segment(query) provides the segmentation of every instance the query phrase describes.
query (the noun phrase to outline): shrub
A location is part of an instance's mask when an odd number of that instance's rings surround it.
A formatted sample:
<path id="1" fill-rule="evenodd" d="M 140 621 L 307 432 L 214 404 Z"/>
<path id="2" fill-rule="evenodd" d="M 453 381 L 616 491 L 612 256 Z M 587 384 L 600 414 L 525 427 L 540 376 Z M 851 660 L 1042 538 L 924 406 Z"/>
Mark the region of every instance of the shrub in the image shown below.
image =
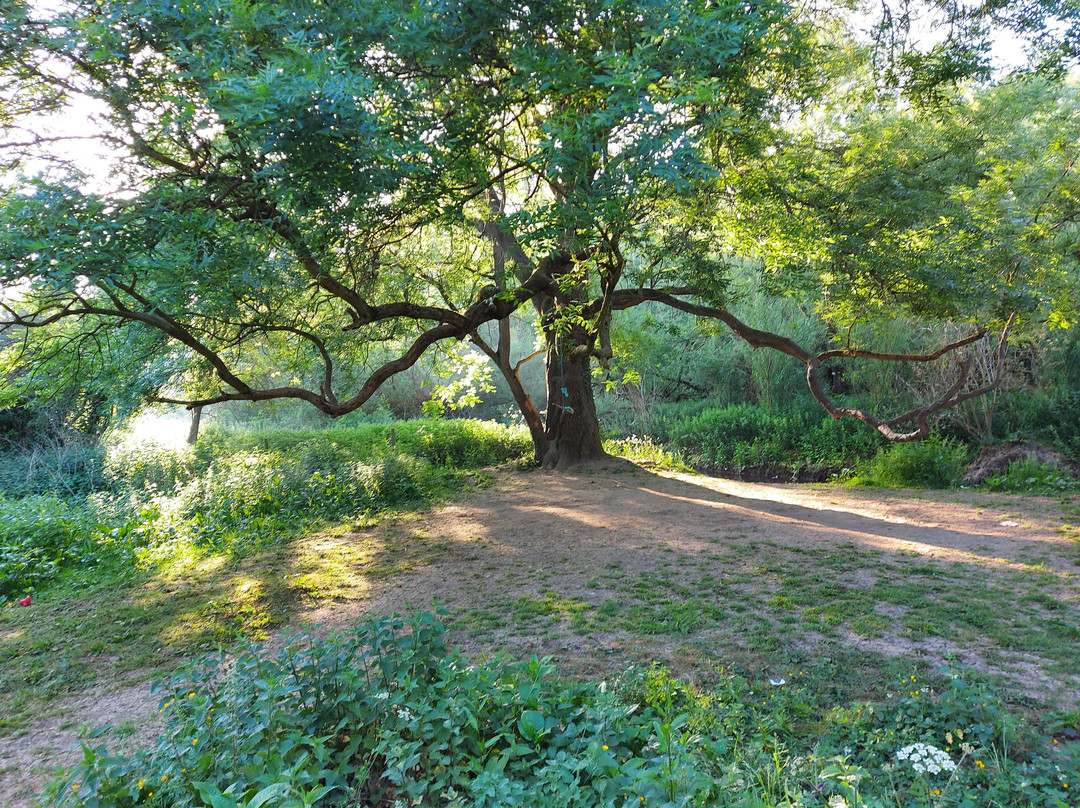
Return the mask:
<path id="1" fill-rule="evenodd" d="M 870 456 L 884 441 L 874 430 L 852 419 L 833 420 L 820 411 L 805 409 L 774 412 L 753 405 L 746 404 L 710 410 L 670 425 L 671 444 L 695 464 L 714 466 L 730 466 L 740 470 L 752 467 L 783 466 L 796 470 L 810 467 L 839 469 L 853 464 L 858 459 Z"/>
<path id="2" fill-rule="evenodd" d="M 15 497 L 41 495 L 55 492 L 67 497 L 81 497 L 100 489 L 103 483 L 102 461 L 104 453 L 100 446 L 84 442 L 66 442 L 62 440 L 51 440 L 44 443 L 9 448 L 0 453 L 0 493 Z"/>
<path id="3" fill-rule="evenodd" d="M 492 421 L 458 420 L 422 420 L 305 431 L 278 429 L 238 430 L 215 428 L 208 430 L 195 449 L 195 469 L 206 468 L 216 458 L 244 451 L 284 451 L 300 454 L 307 469 L 325 471 L 326 465 L 349 460 L 367 460 L 389 451 L 396 451 L 442 465 L 465 468 L 499 464 L 520 458 L 533 449 L 528 432 L 524 427 L 508 427 Z"/>
<path id="4" fill-rule="evenodd" d="M 375 619 L 340 637 L 294 636 L 273 656 L 252 645 L 227 664 L 221 655 L 207 656 L 160 685 L 164 728 L 151 748 L 115 755 L 91 733 L 80 764 L 48 791 L 51 805 L 128 807 L 138 805 L 227 808 L 272 806 L 528 806 L 556 808 L 745 805 L 763 806 L 902 805 L 914 808 L 997 805 L 1062 808 L 1080 780 L 1080 743 L 1055 741 L 1050 748 L 1003 709 L 991 691 L 950 671 L 930 685 L 912 675 L 902 679 L 878 701 L 831 705 L 790 672 L 786 678 L 755 682 L 724 672 L 715 690 L 706 693 L 675 679 L 660 666 L 630 669 L 609 684 L 560 681 L 548 660 L 513 662 L 504 658 L 468 663 L 446 647 L 443 627 L 434 614 L 421 613 L 407 620 Z"/>
<path id="5" fill-rule="evenodd" d="M 106 446 L 103 474 L 106 481 L 111 490 L 151 490 L 170 492 L 191 478 L 193 469 L 194 448 L 185 444 L 179 446 L 150 441 L 121 440 Z"/>
<path id="6" fill-rule="evenodd" d="M 499 660 L 468 664 L 445 648 L 443 625 L 426 612 L 406 621 L 385 619 L 370 622 L 343 638 L 293 637 L 273 659 L 251 646 L 225 670 L 221 656 L 206 657 L 162 685 L 165 728 L 153 748 L 128 755 L 111 755 L 105 745 L 85 746 L 83 763 L 52 791 L 53 804 L 129 806 L 140 804 L 226 808 L 244 805 L 375 805 L 600 806 L 704 800 L 712 784 L 694 765 L 704 748 L 661 694 L 636 709 L 602 686 L 569 684 L 555 679 L 550 663 L 534 658 L 525 664 Z"/>
<path id="7" fill-rule="evenodd" d="M 73 566 L 92 571 L 96 566 L 130 562 L 133 548 L 144 541 L 139 524 L 140 516 L 129 513 L 126 507 L 105 497 L 89 498 L 82 501 L 66 501 L 53 493 L 12 499 L 0 495 L 0 599 L 21 595 L 51 580 L 63 568 Z"/>
<path id="8" fill-rule="evenodd" d="M 924 441 L 893 444 L 866 463 L 860 465 L 856 477 L 851 481 L 855 484 L 890 487 L 940 488 L 956 487 L 962 483 L 965 469 L 970 459 L 970 448 L 957 441 L 932 436 Z"/>
<path id="9" fill-rule="evenodd" d="M 241 451 L 212 460 L 208 468 L 181 488 L 164 506 L 174 533 L 221 551 L 244 552 L 292 536 L 321 519 L 354 518 L 362 513 L 415 504 L 432 496 L 442 482 L 425 460 L 384 451 L 367 462 L 337 460 L 322 466 L 323 471 L 311 471 L 311 451 L 306 451 Z"/>
<path id="10" fill-rule="evenodd" d="M 215 552 L 244 553 L 297 535 L 323 520 L 352 519 L 367 512 L 406 507 L 429 499 L 448 487 L 450 476 L 444 465 L 487 465 L 519 457 L 531 447 L 527 432 L 488 422 L 440 421 L 316 431 L 272 430 L 209 430 L 196 448 L 118 441 L 94 455 L 100 459 L 93 496 L 49 493 L 18 499 L 0 497 L 0 597 L 20 593 L 51 580 L 66 567 L 127 560 L 135 550 L 141 560 L 170 556 L 174 544 L 192 544 Z"/>

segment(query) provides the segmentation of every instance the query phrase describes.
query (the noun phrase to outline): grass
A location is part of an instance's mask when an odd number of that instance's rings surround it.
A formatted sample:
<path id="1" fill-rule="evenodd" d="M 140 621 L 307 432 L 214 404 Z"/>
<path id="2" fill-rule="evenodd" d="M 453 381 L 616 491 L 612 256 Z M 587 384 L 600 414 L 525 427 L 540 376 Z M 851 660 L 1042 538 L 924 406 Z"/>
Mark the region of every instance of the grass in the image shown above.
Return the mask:
<path id="1" fill-rule="evenodd" d="M 0 731 L 21 730 L 65 700 L 102 681 L 115 685 L 130 681 L 147 681 L 194 654 L 235 645 L 239 640 L 264 640 L 315 603 L 363 600 L 375 582 L 406 574 L 417 565 L 437 560 L 441 546 L 407 531 L 372 531 L 342 535 L 329 530 L 303 541 L 291 541 L 242 559 L 226 556 L 181 558 L 151 570 L 132 570 L 119 576 L 69 575 L 35 599 L 32 608 L 0 607 Z"/>

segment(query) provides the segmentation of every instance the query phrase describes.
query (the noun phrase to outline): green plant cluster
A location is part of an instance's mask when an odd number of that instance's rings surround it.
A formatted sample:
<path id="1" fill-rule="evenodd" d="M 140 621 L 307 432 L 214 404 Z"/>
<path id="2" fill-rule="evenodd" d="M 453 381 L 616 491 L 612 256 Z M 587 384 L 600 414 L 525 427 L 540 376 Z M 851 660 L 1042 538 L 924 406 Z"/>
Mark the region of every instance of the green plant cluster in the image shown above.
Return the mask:
<path id="1" fill-rule="evenodd" d="M 422 419 L 313 430 L 283 429 L 224 429 L 211 427 L 197 445 L 195 453 L 196 469 L 205 468 L 215 457 L 253 450 L 301 452 L 305 466 L 316 467 L 327 460 L 339 458 L 364 459 L 388 448 L 437 464 L 461 468 L 472 468 L 499 464 L 518 459 L 533 449 L 527 430 L 507 426 L 491 421 L 459 419 Z"/>
<path id="2" fill-rule="evenodd" d="M 0 598 L 20 597 L 47 583 L 66 568 L 120 567 L 168 555 L 179 547 L 194 547 L 197 551 L 241 554 L 287 539 L 326 520 L 352 520 L 366 513 L 415 505 L 448 490 L 456 469 L 501 463 L 521 456 L 532 447 L 525 431 L 486 422 L 454 421 L 404 423 L 307 432 L 288 430 L 209 430 L 196 448 L 119 441 L 107 446 L 95 470 L 96 492 L 64 495 L 56 492 L 26 496 L 0 493 Z"/>
<path id="3" fill-rule="evenodd" d="M 422 612 L 406 620 L 387 618 L 370 621 L 345 636 L 295 636 L 273 657 L 252 646 L 226 666 L 222 656 L 207 656 L 161 685 L 164 728 L 153 747 L 128 754 L 111 753 L 97 730 L 84 745 L 84 761 L 50 787 L 49 803 L 80 808 L 147 806 L 246 808 L 308 806 L 737 806 L 911 806 L 917 808 L 996 806 L 1067 808 L 1080 780 L 1080 744 L 1039 737 L 1002 709 L 986 690 L 953 674 L 942 677 L 938 690 L 909 676 L 875 702 L 828 705 L 796 672 L 758 682 L 725 673 L 711 692 L 691 688 L 658 667 L 631 669 L 609 684 L 560 681 L 549 661 L 465 660 L 447 649 L 438 616 Z"/>
<path id="4" fill-rule="evenodd" d="M 1066 384 L 1060 384 L 1048 390 L 1021 389 L 1000 394 L 998 407 L 994 417 L 994 431 L 997 436 L 1012 440 L 1025 438 L 1058 448 L 1075 457 L 1080 455 L 1080 389 L 1075 389 Z M 1071 384 L 1076 385 L 1077 380 L 1073 379 Z M 1074 356 L 1073 365 L 1078 360 Z"/>
<path id="5" fill-rule="evenodd" d="M 53 440 L 42 443 L 12 446 L 0 452 L 0 493 L 13 497 L 19 497 L 57 493 L 67 497 L 83 496 L 100 490 L 106 483 L 103 477 L 103 465 L 106 452 L 102 445 L 76 441 Z"/>
<path id="6" fill-rule="evenodd" d="M 892 444 L 869 461 L 860 465 L 856 476 L 851 479 L 852 484 L 875 486 L 944 489 L 959 486 L 963 481 L 965 469 L 971 458 L 971 447 L 956 440 L 932 436 L 925 440 L 917 442 Z"/>
<path id="7" fill-rule="evenodd" d="M 872 456 L 885 441 L 878 434 L 852 419 L 833 420 L 819 410 L 803 409 L 772 411 L 751 404 L 741 404 L 707 411 L 669 424 L 669 442 L 694 464 L 738 470 L 753 468 L 781 467 L 796 471 L 807 469 L 831 469 L 837 471 L 853 465 L 856 461 Z"/>
<path id="8" fill-rule="evenodd" d="M 64 569 L 74 567 L 88 573 L 121 570 L 132 563 L 137 548 L 147 545 L 153 538 L 152 519 L 157 515 L 153 509 L 137 509 L 130 503 L 105 495 L 68 499 L 50 493 L 16 498 L 0 495 L 0 599 L 8 599 L 28 593 L 51 580 Z"/>
<path id="9" fill-rule="evenodd" d="M 1011 463 L 1003 474 L 991 476 L 985 483 L 986 488 L 993 491 L 1044 493 L 1068 492 L 1080 490 L 1080 481 L 1064 473 L 1052 465 L 1041 463 L 1032 458 Z"/>

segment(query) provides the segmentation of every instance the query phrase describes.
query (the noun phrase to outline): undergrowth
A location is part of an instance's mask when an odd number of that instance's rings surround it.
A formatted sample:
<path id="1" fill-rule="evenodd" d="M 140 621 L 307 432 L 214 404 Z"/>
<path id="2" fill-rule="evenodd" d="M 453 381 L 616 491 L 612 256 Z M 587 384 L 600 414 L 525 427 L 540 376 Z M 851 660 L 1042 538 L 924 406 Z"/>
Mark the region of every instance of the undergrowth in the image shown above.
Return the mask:
<path id="1" fill-rule="evenodd" d="M 491 423 L 470 421 L 428 421 L 305 432 L 290 430 L 208 430 L 196 448 L 116 440 L 106 446 L 83 479 L 95 481 L 92 491 L 28 493 L 27 480 L 0 494 L 0 600 L 24 596 L 49 583 L 66 569 L 99 565 L 102 570 L 138 563 L 148 564 L 177 552 L 219 553 L 240 556 L 295 536 L 323 522 L 356 519 L 371 512 L 409 507 L 450 490 L 457 470 L 504 463 L 532 449 L 526 432 Z M 18 475 L 8 466 L 3 479 L 19 481 Z"/>
<path id="2" fill-rule="evenodd" d="M 251 646 L 227 665 L 218 654 L 202 658 L 160 685 L 164 729 L 151 747 L 128 754 L 110 752 L 101 729 L 88 735 L 80 764 L 50 787 L 48 802 L 55 806 L 209 806 L 223 808 L 366 806 L 606 806 L 910 806 L 914 808 L 997 806 L 1067 808 L 1080 781 L 1080 743 L 1043 734 L 1003 709 L 990 690 L 946 670 L 930 683 L 908 675 L 877 701 L 833 704 L 794 670 L 782 678 L 754 680 L 722 671 L 717 686 L 704 691 L 673 678 L 661 667 L 631 669 L 607 683 L 577 683 L 560 680 L 549 660 L 516 662 L 501 658 L 470 663 L 446 648 L 443 625 L 429 612 L 408 619 L 379 619 L 363 624 L 346 636 L 294 636 L 275 655 Z"/>
<path id="3" fill-rule="evenodd" d="M 709 410 L 667 425 L 667 440 L 690 464 L 739 470 L 757 467 L 781 467 L 796 471 L 807 469 L 843 469 L 873 455 L 884 441 L 876 432 L 851 419 L 833 420 L 819 410 L 803 409 L 771 411 L 752 405 L 744 404 Z"/>

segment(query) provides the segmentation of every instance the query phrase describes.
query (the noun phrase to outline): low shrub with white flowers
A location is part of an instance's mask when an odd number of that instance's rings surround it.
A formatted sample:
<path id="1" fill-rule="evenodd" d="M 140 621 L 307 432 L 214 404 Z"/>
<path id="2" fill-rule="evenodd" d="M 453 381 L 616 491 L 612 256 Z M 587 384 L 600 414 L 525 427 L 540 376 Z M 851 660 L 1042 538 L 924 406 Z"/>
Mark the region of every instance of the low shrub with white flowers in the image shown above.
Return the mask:
<path id="1" fill-rule="evenodd" d="M 396 805 L 447 808 L 618 808 L 753 805 L 759 808 L 875 808 L 899 805 L 914 808 L 1070 808 L 1080 773 L 1080 743 L 1069 739 L 1075 714 L 1059 717 L 1054 738 L 1043 737 L 1005 710 L 988 690 L 952 675 L 928 684 L 912 674 L 876 703 L 831 703 L 801 670 L 754 681 L 728 672 L 708 691 L 675 679 L 661 667 L 633 668 L 605 683 L 561 681 L 549 660 L 471 662 L 446 647 L 444 626 L 436 615 L 422 612 L 408 619 L 373 619 L 344 636 L 296 636 L 273 656 L 255 646 L 231 659 L 209 656 L 161 684 L 163 729 L 154 746 L 129 754 L 112 753 L 97 732 L 89 734 L 82 763 L 51 787 L 46 803 L 81 808 L 202 808 L 391 808 Z"/>

